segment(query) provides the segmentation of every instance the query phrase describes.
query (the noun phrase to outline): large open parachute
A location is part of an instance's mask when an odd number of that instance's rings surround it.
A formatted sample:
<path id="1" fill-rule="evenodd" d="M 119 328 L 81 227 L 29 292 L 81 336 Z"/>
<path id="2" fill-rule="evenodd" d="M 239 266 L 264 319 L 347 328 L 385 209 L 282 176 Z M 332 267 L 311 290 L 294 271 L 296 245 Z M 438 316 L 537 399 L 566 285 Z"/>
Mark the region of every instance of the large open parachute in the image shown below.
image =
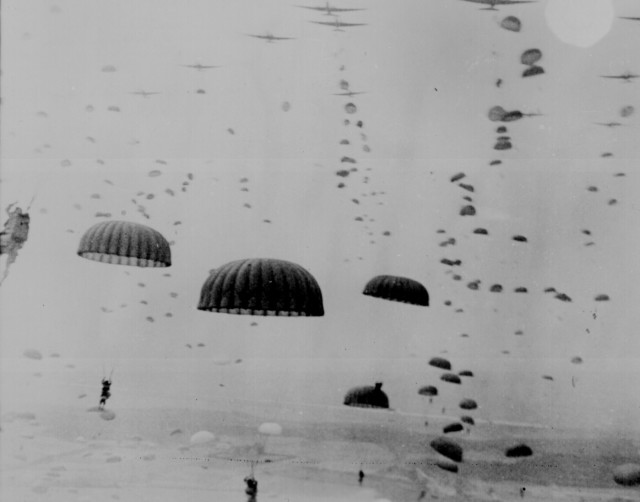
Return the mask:
<path id="1" fill-rule="evenodd" d="M 104 221 L 96 224 L 89 228 L 82 237 L 77 252 L 79 256 L 95 261 L 112 264 L 136 266 L 141 267 L 171 267 L 171 253 L 169 244 L 160 232 L 141 224 L 124 221 Z"/>
<path id="2" fill-rule="evenodd" d="M 324 310 L 321 289 L 313 276 L 300 265 L 285 260 L 256 258 L 232 261 L 212 271 L 202 287 L 198 309 L 205 311 L 234 314 L 272 316 L 324 316 Z"/>
<path id="3" fill-rule="evenodd" d="M 378 382 L 373 386 L 369 386 L 355 387 L 348 391 L 344 398 L 344 405 L 356 407 L 364 407 L 389 409 L 389 401 L 387 396 L 381 389 L 382 383 Z"/>
<path id="4" fill-rule="evenodd" d="M 439 357 L 434 357 L 429 361 L 429 365 L 442 369 L 447 370 L 451 370 L 451 363 L 447 359 Z"/>
<path id="5" fill-rule="evenodd" d="M 500 26 L 505 29 L 509 31 L 515 32 L 519 32 L 521 29 L 521 21 L 517 17 L 513 16 L 507 16 L 501 21 Z"/>
<path id="6" fill-rule="evenodd" d="M 386 275 L 378 275 L 371 279 L 364 288 L 363 294 L 369 296 L 405 303 L 422 306 L 429 306 L 429 295 L 425 287 L 417 281 L 406 277 Z"/>

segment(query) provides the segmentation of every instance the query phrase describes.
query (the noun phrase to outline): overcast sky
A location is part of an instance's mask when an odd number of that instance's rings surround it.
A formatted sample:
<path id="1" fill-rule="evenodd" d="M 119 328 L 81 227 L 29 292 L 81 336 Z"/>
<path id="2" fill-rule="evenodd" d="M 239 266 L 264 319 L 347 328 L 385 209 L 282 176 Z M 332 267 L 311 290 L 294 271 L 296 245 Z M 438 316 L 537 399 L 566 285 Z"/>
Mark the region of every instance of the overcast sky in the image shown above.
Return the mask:
<path id="1" fill-rule="evenodd" d="M 565 43 L 548 30 L 544 1 L 488 11 L 466 1 L 354 0 L 339 6 L 366 9 L 341 15 L 340 21 L 367 24 L 338 30 L 311 22 L 335 18 L 279 0 L 3 1 L 1 155 L 0 192 L 3 207 L 14 201 L 24 208 L 32 201 L 30 237 L 0 290 L 2 355 L 6 364 L 29 347 L 109 363 L 127 357 L 132 368 L 160 359 L 187 365 L 237 357 L 253 360 L 238 389 L 260 383 L 262 396 L 276 395 L 284 379 L 251 377 L 286 367 L 288 394 L 304 401 L 339 404 L 342 397 L 330 383 L 339 378 L 345 388 L 382 379 L 396 407 L 413 410 L 416 387 L 438 379 L 425 362 L 446 350 L 451 361 L 478 374 L 471 390 L 489 418 L 599 427 L 637 427 L 640 405 L 637 395 L 626 393 L 640 385 L 638 227 L 638 112 L 622 117 L 621 108 L 638 105 L 638 83 L 599 77 L 640 71 L 640 22 L 614 19 L 608 35 L 588 49 Z M 318 319 L 268 319 L 197 312 L 199 290 L 210 269 L 244 257 L 275 257 L 300 263 L 316 277 L 323 291 L 326 315 Z M 173 266 L 165 271 L 109 266 L 80 259 L 75 253 L 82 233 L 105 216 L 151 225 L 172 241 Z M 365 283 L 376 274 L 404 275 L 423 282 L 431 294 L 430 308 L 396 304 L 360 295 Z M 498 123 L 489 121 L 487 112 L 495 105 L 536 115 L 506 124 L 513 149 L 495 151 Z M 545 74 L 522 79 L 521 52 L 540 48 Z M 640 16 L 634 1 L 614 1 L 615 16 Z M 523 23 L 519 34 L 499 27 L 505 15 L 517 15 Z M 461 218 L 462 196 L 471 196 L 478 215 Z M 440 259 L 462 259 L 456 282 Z M 574 299 L 567 304 L 542 291 L 551 285 Z M 448 180 L 461 171 L 473 194 Z M 272 43 L 248 36 L 268 34 L 293 38 Z M 340 97 L 342 79 L 360 95 Z M 487 291 L 495 282 L 505 286 L 501 295 Z M 475 227 L 488 228 L 489 237 L 472 234 Z M 596 294 L 609 294 L 610 302 L 594 302 Z M 202 72 L 184 65 L 217 65 Z M 184 347 L 199 342 L 207 346 L 198 352 Z M 335 172 L 354 167 L 358 170 L 340 178 Z M 513 242 L 515 234 L 527 235 L 528 243 Z M 356 104 L 357 113 L 346 113 L 345 104 Z M 581 366 L 570 364 L 575 355 L 585 359 Z M 518 286 L 528 287 L 528 294 L 513 294 Z M 557 376 L 552 388 L 542 374 Z M 466 285 L 480 279 L 479 292 Z M 159 92 L 144 98 L 137 91 Z M 456 245 L 440 246 L 453 236 Z"/>

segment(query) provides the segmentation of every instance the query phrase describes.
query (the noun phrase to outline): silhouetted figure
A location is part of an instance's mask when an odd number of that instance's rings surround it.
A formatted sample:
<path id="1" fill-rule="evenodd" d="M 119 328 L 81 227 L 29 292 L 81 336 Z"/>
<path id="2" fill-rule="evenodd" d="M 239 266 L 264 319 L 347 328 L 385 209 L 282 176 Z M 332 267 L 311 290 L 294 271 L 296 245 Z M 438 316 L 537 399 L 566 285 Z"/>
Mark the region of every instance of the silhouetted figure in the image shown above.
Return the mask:
<path id="1" fill-rule="evenodd" d="M 252 502 L 256 500 L 255 498 L 257 494 L 258 488 L 258 483 L 256 479 L 251 475 L 244 478 L 246 485 L 245 492 L 248 496 L 248 502 Z"/>
<path id="2" fill-rule="evenodd" d="M 102 388 L 100 401 L 99 406 L 102 410 L 104 407 L 108 398 L 111 397 L 110 388 L 111 384 L 112 384 L 111 380 L 110 380 L 103 378 L 102 381 Z"/>
<path id="3" fill-rule="evenodd" d="M 365 475 L 363 471 L 361 469 L 358 474 L 358 480 L 360 485 L 361 485 L 364 479 Z"/>

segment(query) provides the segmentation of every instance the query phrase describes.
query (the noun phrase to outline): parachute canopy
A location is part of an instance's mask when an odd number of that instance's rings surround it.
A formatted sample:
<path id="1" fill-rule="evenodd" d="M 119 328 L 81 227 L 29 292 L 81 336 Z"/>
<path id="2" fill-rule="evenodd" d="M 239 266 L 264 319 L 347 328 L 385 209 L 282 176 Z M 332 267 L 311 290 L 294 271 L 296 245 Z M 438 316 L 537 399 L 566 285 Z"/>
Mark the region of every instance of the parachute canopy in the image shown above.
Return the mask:
<path id="1" fill-rule="evenodd" d="M 508 448 L 505 452 L 506 457 L 515 457 L 513 458 L 531 456 L 533 452 L 531 448 L 525 444 L 521 444 Z"/>
<path id="2" fill-rule="evenodd" d="M 448 438 L 442 436 L 435 439 L 430 442 L 430 446 L 436 451 L 442 455 L 458 463 L 463 461 L 463 450 L 461 446 L 454 441 Z"/>
<path id="3" fill-rule="evenodd" d="M 464 415 L 460 417 L 460 421 L 469 425 L 475 425 L 475 422 L 472 416 Z"/>
<path id="4" fill-rule="evenodd" d="M 430 386 L 424 386 L 419 389 L 418 394 L 426 396 L 436 396 L 438 395 L 438 391 L 436 387 L 432 386 L 428 385 Z"/>
<path id="5" fill-rule="evenodd" d="M 472 371 L 468 370 L 463 370 L 458 373 L 459 376 L 469 377 L 473 377 L 474 375 Z"/>
<path id="6" fill-rule="evenodd" d="M 461 380 L 459 376 L 452 373 L 446 373 L 442 375 L 441 375 L 440 379 L 444 381 L 457 384 L 461 384 Z"/>
<path id="7" fill-rule="evenodd" d="M 634 113 L 635 109 L 633 106 L 629 105 L 623 107 L 620 111 L 620 115 L 624 118 L 631 116 Z"/>
<path id="8" fill-rule="evenodd" d="M 458 473 L 459 469 L 457 464 L 444 460 L 439 460 L 434 464 L 438 467 L 446 471 L 454 473 Z"/>
<path id="9" fill-rule="evenodd" d="M 464 430 L 464 428 L 462 424 L 458 422 L 454 422 L 447 425 L 442 429 L 445 434 L 454 432 L 458 432 Z"/>
<path id="10" fill-rule="evenodd" d="M 494 149 L 500 151 L 504 150 L 508 150 L 512 148 L 512 143 L 507 139 L 498 138 L 494 146 Z"/>
<path id="11" fill-rule="evenodd" d="M 534 49 L 529 49 L 523 52 L 521 56 L 521 63 L 529 66 L 533 65 L 537 62 L 542 58 L 542 52 L 536 48 L 532 48 Z"/>
<path id="12" fill-rule="evenodd" d="M 459 405 L 461 409 L 472 410 L 477 408 L 478 406 L 475 400 L 467 398 L 464 398 L 459 404 Z"/>
<path id="13" fill-rule="evenodd" d="M 521 21 L 517 17 L 513 16 L 507 16 L 501 21 L 500 26 L 505 29 L 509 31 L 515 32 L 519 32 L 521 29 Z"/>
<path id="14" fill-rule="evenodd" d="M 211 441 L 215 438 L 214 434 L 208 431 L 203 430 L 195 433 L 191 436 L 190 441 L 191 444 L 203 444 Z"/>
<path id="15" fill-rule="evenodd" d="M 635 486 L 640 485 L 640 465 L 631 463 L 627 463 L 618 466 L 614 469 L 613 474 L 614 481 L 619 484 L 625 486 Z"/>
<path id="16" fill-rule="evenodd" d="M 446 359 L 439 357 L 434 357 L 429 361 L 429 365 L 446 370 L 451 370 L 451 363 Z"/>
<path id="17" fill-rule="evenodd" d="M 324 311 L 321 290 L 314 277 L 305 269 L 297 264 L 283 260 L 258 258 L 232 261 L 212 271 L 202 286 L 198 310 L 234 314 L 272 316 L 324 316 Z"/>
<path id="18" fill-rule="evenodd" d="M 474 234 L 483 235 L 488 235 L 488 231 L 484 228 L 475 228 L 473 232 Z"/>
<path id="19" fill-rule="evenodd" d="M 498 293 L 503 291 L 503 287 L 499 284 L 495 284 L 491 286 L 489 290 L 492 292 Z"/>
<path id="20" fill-rule="evenodd" d="M 425 287 L 419 282 L 409 278 L 399 276 L 379 275 L 371 279 L 364 288 L 363 294 L 369 296 L 405 303 L 422 306 L 429 306 L 429 295 Z"/>
<path id="21" fill-rule="evenodd" d="M 77 252 L 79 256 L 92 260 L 105 263 L 143 267 L 169 267 L 171 263 L 171 254 L 169 243 L 158 231 L 141 224 L 123 221 L 104 221 L 96 224 L 89 228 L 82 237 Z"/>
<path id="22" fill-rule="evenodd" d="M 522 76 L 523 78 L 530 77 L 538 75 L 543 74 L 545 73 L 544 69 L 540 66 L 534 65 L 532 65 L 523 71 Z"/>
<path id="23" fill-rule="evenodd" d="M 260 425 L 258 429 L 258 433 L 265 435 L 280 435 L 282 432 L 282 428 L 279 424 L 270 422 L 265 422 Z"/>
<path id="24" fill-rule="evenodd" d="M 461 207 L 460 214 L 462 216 L 473 216 L 477 213 L 476 212 L 475 208 L 471 205 L 467 205 L 462 208 Z"/>
<path id="25" fill-rule="evenodd" d="M 380 408 L 389 409 L 389 401 L 387 396 L 381 389 L 382 383 L 378 382 L 373 386 L 368 386 L 356 387 L 348 391 L 344 399 L 344 404 L 348 406 L 361 407 Z"/>

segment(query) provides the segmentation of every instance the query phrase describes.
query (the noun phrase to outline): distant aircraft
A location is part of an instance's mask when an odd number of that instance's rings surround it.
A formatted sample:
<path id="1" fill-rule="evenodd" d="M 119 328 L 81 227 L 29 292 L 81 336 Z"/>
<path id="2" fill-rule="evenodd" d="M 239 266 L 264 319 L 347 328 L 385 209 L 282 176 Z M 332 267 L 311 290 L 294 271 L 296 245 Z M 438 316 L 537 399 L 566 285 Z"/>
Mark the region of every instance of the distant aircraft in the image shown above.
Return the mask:
<path id="1" fill-rule="evenodd" d="M 329 22 L 317 21 L 310 21 L 313 23 L 336 27 L 334 31 L 345 31 L 339 28 L 345 27 L 366 26 L 366 24 L 356 23 L 347 23 L 341 22 L 337 16 L 334 21 Z"/>
<path id="2" fill-rule="evenodd" d="M 366 93 L 364 91 L 360 92 L 350 91 L 345 91 L 347 92 L 340 93 L 336 93 L 333 95 L 340 96 L 346 96 L 350 97 L 356 95 L 362 94 Z"/>
<path id="3" fill-rule="evenodd" d="M 205 65 L 198 63 L 199 64 L 185 65 L 181 65 L 181 66 L 195 69 L 199 71 L 210 69 L 219 68 L 219 66 Z"/>
<path id="4" fill-rule="evenodd" d="M 160 92 L 152 92 L 141 90 L 137 90 L 139 91 L 130 92 L 130 94 L 142 96 L 142 97 L 147 98 L 152 95 L 160 94 Z"/>
<path id="5" fill-rule="evenodd" d="M 609 127 L 613 127 L 611 128 L 624 125 L 623 124 L 618 122 L 612 122 L 604 123 L 596 122 L 593 124 Z"/>
<path id="6" fill-rule="evenodd" d="M 332 12 L 345 12 L 362 11 L 367 9 L 353 8 L 340 8 L 331 6 L 327 1 L 325 6 L 299 6 L 299 7 L 313 10 L 325 12 L 325 15 L 333 15 Z"/>
<path id="7" fill-rule="evenodd" d="M 623 19 L 636 21 L 640 21 L 640 17 L 620 17 L 620 19 Z"/>
<path id="8" fill-rule="evenodd" d="M 633 79 L 638 78 L 640 77 L 640 75 L 633 74 L 629 72 L 628 72 L 618 75 L 601 75 L 602 78 L 617 79 L 621 79 L 627 81 L 625 82 L 630 82 L 632 78 Z"/>
<path id="9" fill-rule="evenodd" d="M 248 36 L 261 39 L 267 40 L 268 43 L 272 43 L 275 41 L 288 40 L 292 40 L 295 38 L 285 37 L 277 37 L 270 33 L 266 33 L 268 34 L 262 35 L 249 34 Z"/>
<path id="10" fill-rule="evenodd" d="M 509 5 L 525 3 L 534 3 L 534 0 L 462 0 L 468 2 L 482 4 L 490 6 L 480 10 L 498 10 L 495 6 L 505 5 Z"/>

